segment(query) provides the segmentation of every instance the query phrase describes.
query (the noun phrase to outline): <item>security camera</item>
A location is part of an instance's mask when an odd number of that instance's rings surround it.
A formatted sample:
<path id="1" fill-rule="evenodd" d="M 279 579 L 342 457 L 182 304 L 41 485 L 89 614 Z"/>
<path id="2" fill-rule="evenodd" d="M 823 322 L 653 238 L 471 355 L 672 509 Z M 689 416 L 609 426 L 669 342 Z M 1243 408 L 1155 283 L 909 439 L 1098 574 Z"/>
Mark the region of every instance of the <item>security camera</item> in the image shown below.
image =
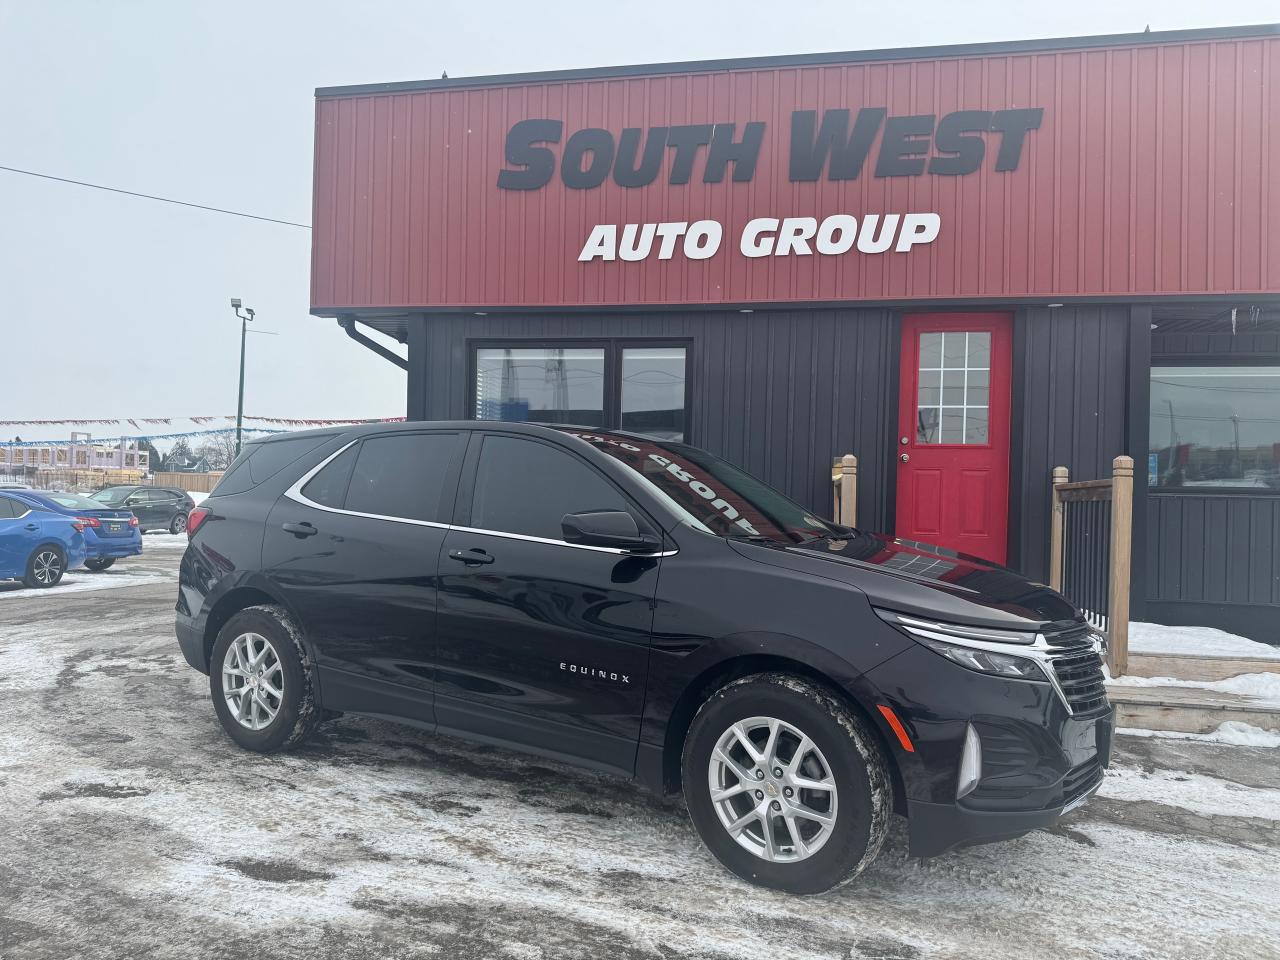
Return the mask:
<path id="1" fill-rule="evenodd" d="M 242 307 L 242 302 L 240 298 L 231 298 L 230 303 L 234 310 L 238 310 Z"/>

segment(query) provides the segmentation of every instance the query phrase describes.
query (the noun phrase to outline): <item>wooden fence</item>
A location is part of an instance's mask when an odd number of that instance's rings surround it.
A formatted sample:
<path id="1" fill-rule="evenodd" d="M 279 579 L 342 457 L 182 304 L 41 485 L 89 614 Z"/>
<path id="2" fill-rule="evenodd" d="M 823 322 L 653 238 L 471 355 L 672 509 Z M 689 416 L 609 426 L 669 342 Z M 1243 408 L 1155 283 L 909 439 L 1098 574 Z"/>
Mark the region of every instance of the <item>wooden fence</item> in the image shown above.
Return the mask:
<path id="1" fill-rule="evenodd" d="M 1126 455 L 1114 459 L 1111 478 L 1071 482 L 1066 467 L 1055 467 L 1052 472 L 1052 502 L 1050 540 L 1050 585 L 1083 611 L 1090 623 L 1108 636 L 1108 663 L 1112 676 L 1121 676 L 1127 671 L 1130 581 L 1132 556 L 1132 504 L 1134 460 Z"/>
<path id="2" fill-rule="evenodd" d="M 210 492 L 223 475 L 223 470 L 205 473 L 161 472 L 156 472 L 152 481 L 155 486 L 176 487 L 191 492 Z"/>
<path id="3" fill-rule="evenodd" d="M 833 499 L 832 519 L 836 522 L 849 527 L 856 527 L 857 463 L 857 457 L 850 454 L 834 459 L 831 474 Z"/>

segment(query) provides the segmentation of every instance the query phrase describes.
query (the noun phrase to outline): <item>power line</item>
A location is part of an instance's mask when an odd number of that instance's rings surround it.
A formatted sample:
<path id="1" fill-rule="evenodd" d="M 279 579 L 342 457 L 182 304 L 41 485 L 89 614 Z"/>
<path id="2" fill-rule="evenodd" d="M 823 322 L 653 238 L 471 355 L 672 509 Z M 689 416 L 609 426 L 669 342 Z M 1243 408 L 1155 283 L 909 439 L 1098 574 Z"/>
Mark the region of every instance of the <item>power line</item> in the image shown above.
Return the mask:
<path id="1" fill-rule="evenodd" d="M 70 184 L 141 198 L 164 202 L 207 211 L 307 229 L 311 229 L 310 225 L 194 203 L 76 180 L 23 169 L 0 165 L 0 170 Z"/>

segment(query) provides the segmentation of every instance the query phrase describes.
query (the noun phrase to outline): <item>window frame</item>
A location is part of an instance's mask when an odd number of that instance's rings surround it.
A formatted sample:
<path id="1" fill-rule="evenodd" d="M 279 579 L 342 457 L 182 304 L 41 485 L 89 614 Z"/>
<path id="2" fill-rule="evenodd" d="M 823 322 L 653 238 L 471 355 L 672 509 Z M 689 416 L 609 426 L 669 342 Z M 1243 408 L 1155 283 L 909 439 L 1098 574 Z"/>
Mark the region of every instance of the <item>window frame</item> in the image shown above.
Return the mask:
<path id="1" fill-rule="evenodd" d="M 1147 372 L 1147 420 L 1149 425 L 1151 417 L 1151 381 L 1154 368 L 1161 367 L 1205 368 L 1216 367 L 1280 367 L 1280 354 L 1260 353 L 1250 355 L 1152 354 Z M 1255 487 L 1230 486 L 1226 485 L 1218 487 L 1200 486 L 1194 487 L 1153 485 L 1148 483 L 1147 488 L 1149 493 L 1162 496 L 1225 497 L 1280 497 L 1280 490 L 1266 490 Z M 1148 463 L 1134 465 L 1145 479 L 1149 477 Z M 1147 458 L 1152 453 L 1150 431 L 1148 425 Z"/>
<path id="2" fill-rule="evenodd" d="M 509 338 L 470 338 L 466 341 L 468 365 L 466 381 L 466 419 L 473 422 L 499 423 L 508 421 L 480 421 L 476 415 L 476 393 L 478 382 L 478 352 L 482 349 L 567 349 L 600 348 L 604 351 L 603 422 L 600 426 L 577 424 L 562 424 L 569 426 L 584 426 L 594 430 L 621 431 L 621 397 L 623 350 L 634 348 L 682 348 L 685 352 L 685 373 L 683 407 L 685 425 L 683 443 L 694 444 L 692 408 L 693 396 L 694 342 L 692 338 L 650 337 L 538 338 Z"/>

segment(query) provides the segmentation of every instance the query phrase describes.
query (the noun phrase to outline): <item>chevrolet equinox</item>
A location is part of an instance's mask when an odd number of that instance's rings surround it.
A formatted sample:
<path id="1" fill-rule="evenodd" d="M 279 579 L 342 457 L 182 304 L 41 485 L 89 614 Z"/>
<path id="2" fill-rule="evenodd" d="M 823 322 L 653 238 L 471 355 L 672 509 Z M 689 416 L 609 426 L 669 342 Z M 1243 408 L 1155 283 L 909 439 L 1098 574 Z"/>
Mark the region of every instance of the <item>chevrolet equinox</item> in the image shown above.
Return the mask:
<path id="1" fill-rule="evenodd" d="M 829 523 L 727 462 L 694 447 L 625 433 L 513 423 L 457 422 L 369 425 L 292 434 L 250 443 L 207 500 L 190 513 L 175 626 L 186 661 L 208 675 L 215 712 L 229 736 L 245 749 L 269 753 L 298 745 L 321 721 L 347 712 L 378 717 L 635 778 L 659 792 L 683 791 L 691 819 L 707 847 L 729 870 L 752 882 L 795 893 L 818 893 L 856 877 L 879 852 L 894 812 L 907 818 L 910 854 L 931 857 L 958 846 L 1014 837 L 1051 823 L 1096 791 L 1109 759 L 1113 719 L 1102 681 L 1102 639 L 1059 594 L 982 560 Z"/>

